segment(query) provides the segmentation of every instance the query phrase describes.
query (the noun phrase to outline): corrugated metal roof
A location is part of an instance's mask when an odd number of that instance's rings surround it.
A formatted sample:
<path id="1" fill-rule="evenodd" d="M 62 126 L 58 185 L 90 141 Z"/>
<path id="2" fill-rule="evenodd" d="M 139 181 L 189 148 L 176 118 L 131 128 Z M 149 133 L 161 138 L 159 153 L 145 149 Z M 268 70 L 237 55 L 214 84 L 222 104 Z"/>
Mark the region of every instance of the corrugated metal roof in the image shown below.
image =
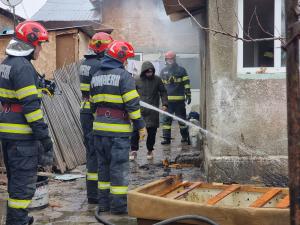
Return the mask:
<path id="1" fill-rule="evenodd" d="M 99 8 L 96 9 L 94 5 L 88 0 L 48 0 L 45 4 L 32 18 L 33 20 L 42 21 L 90 21 L 88 20 L 95 21 L 101 21 L 101 13 Z"/>

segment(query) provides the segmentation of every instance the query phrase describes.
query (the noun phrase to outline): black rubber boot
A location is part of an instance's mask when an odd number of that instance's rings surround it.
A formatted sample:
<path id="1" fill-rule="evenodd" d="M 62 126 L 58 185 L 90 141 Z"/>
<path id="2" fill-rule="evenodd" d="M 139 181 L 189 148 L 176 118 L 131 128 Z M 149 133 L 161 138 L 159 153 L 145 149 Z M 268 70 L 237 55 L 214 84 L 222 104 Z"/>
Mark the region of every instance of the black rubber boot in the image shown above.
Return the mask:
<path id="1" fill-rule="evenodd" d="M 160 143 L 163 145 L 169 145 L 171 143 L 170 139 L 166 139 L 166 138 Z"/>
<path id="2" fill-rule="evenodd" d="M 110 208 L 108 207 L 98 206 L 97 209 L 98 212 L 109 212 L 110 210 Z"/>
<path id="3" fill-rule="evenodd" d="M 181 139 L 181 143 L 187 143 L 189 146 L 191 144 L 190 139 L 188 136 L 187 138 L 183 138 Z"/>
<path id="4" fill-rule="evenodd" d="M 33 216 L 29 216 L 28 219 L 28 225 L 32 225 L 34 222 L 34 217 Z"/>
<path id="5" fill-rule="evenodd" d="M 90 198 L 88 198 L 88 204 L 98 204 L 98 199 Z"/>

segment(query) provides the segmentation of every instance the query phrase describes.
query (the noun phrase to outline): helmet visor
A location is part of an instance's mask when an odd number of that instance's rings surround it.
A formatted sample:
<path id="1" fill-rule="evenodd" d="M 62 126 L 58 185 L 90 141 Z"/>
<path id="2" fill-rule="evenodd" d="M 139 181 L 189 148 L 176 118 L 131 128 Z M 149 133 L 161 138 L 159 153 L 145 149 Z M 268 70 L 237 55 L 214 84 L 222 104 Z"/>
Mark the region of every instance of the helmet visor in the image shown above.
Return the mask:
<path id="1" fill-rule="evenodd" d="M 24 42 L 14 39 L 12 39 L 9 43 L 6 49 L 6 54 L 14 56 L 27 56 L 31 54 L 34 50 L 34 47 Z"/>

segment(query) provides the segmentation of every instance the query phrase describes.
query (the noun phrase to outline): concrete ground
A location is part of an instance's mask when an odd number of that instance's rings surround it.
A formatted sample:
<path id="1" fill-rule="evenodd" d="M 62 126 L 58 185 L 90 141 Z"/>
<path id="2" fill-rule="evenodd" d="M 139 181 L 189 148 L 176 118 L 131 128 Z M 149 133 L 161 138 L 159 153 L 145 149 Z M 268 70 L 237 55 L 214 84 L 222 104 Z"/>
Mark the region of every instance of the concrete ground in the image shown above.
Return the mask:
<path id="1" fill-rule="evenodd" d="M 45 209 L 32 211 L 31 213 L 35 218 L 35 225 L 75 225 L 98 224 L 94 217 L 95 207 L 94 205 L 88 205 L 86 200 L 85 179 L 81 178 L 73 181 L 65 182 L 54 180 L 50 180 L 50 193 L 49 207 Z M 180 169 L 171 169 L 171 171 L 165 171 L 162 165 L 162 160 L 167 158 L 172 162 L 179 158 L 184 159 L 188 155 L 199 154 L 199 149 L 193 149 L 189 146 L 180 144 L 180 138 L 177 124 L 173 133 L 175 137 L 170 146 L 160 146 L 161 137 L 160 139 L 161 132 L 158 132 L 154 155 L 154 159 L 150 161 L 146 159 L 146 151 L 144 142 L 141 143 L 141 147 L 136 161 L 130 163 L 130 189 L 134 189 L 136 187 L 160 178 L 169 174 L 177 174 L 182 173 L 185 180 L 195 181 L 204 180 L 202 168 L 196 167 Z M 106 213 L 105 217 L 111 222 L 117 225 L 136 225 L 136 219 L 126 216 L 114 216 Z M 0 224 L 4 224 L 5 210 L 5 199 L 8 197 L 4 186 L 0 186 Z M 85 174 L 85 166 L 79 166 L 74 172 Z"/>

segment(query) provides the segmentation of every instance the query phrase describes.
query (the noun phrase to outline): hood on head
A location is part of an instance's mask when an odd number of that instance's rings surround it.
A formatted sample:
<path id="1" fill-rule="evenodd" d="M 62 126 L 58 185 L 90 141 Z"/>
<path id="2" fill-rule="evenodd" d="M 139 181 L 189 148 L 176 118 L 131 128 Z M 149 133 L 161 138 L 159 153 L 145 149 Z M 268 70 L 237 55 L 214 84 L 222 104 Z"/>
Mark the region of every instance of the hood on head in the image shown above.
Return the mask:
<path id="1" fill-rule="evenodd" d="M 8 55 L 15 56 L 27 56 L 31 55 L 34 51 L 34 47 L 24 42 L 13 38 L 14 39 L 11 39 L 7 46 L 6 50 L 6 54 Z"/>
<path id="2" fill-rule="evenodd" d="M 153 64 L 149 61 L 145 61 L 142 65 L 141 69 L 141 73 L 140 76 L 143 77 L 145 76 L 145 72 L 150 69 L 154 70 L 153 71 L 153 77 L 155 74 L 155 68 Z"/>

